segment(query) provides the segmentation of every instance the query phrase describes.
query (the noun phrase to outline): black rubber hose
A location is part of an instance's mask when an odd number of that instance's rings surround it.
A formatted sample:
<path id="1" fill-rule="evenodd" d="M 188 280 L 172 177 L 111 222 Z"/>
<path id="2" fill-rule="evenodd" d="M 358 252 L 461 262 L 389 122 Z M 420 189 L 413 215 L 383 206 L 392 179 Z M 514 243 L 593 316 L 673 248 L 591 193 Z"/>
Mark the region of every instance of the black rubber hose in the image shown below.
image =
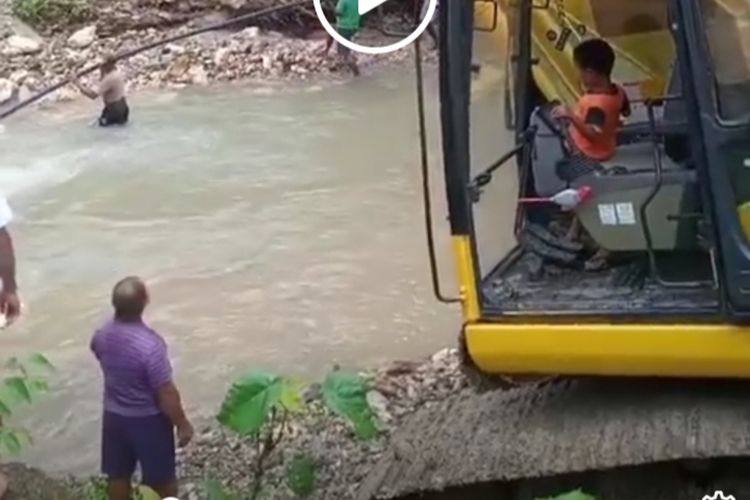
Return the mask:
<path id="1" fill-rule="evenodd" d="M 273 14 L 311 2 L 313 0 L 300 0 L 280 6 L 272 7 L 243 15 L 181 34 L 169 37 L 116 55 L 116 61 L 126 59 L 138 54 L 166 44 L 192 37 L 200 34 L 225 28 L 234 24 Z M 56 84 L 50 86 L 30 97 L 16 104 L 10 108 L 0 113 L 0 120 L 4 119 L 25 107 L 39 100 L 45 96 L 69 84 L 68 78 Z M 101 67 L 101 62 L 79 72 L 76 76 L 80 77 L 95 71 Z"/>

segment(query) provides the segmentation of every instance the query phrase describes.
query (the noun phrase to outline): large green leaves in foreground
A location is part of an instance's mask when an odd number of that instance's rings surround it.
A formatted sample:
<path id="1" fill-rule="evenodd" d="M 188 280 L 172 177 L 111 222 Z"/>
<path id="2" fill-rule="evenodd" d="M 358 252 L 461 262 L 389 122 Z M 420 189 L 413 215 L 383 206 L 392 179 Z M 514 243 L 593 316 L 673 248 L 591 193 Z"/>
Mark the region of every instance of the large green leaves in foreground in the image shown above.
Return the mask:
<path id="1" fill-rule="evenodd" d="M 282 409 L 288 411 L 296 411 L 302 406 L 301 391 L 301 385 L 295 381 L 261 371 L 252 373 L 233 384 L 226 396 L 218 416 L 219 422 L 224 426 L 242 435 L 254 435 L 258 433 L 269 419 L 273 409 Z"/>
<path id="2" fill-rule="evenodd" d="M 329 374 L 324 381 L 322 387 L 323 396 L 326 404 L 332 411 L 350 422 L 356 435 L 361 439 L 369 440 L 377 436 L 378 432 L 375 416 L 367 401 L 368 384 L 361 376 L 335 371 Z"/>
<path id="3" fill-rule="evenodd" d="M 2 378 L 0 378 L 0 455 L 15 455 L 31 444 L 31 437 L 24 429 L 10 429 L 7 425 L 7 421 L 19 405 L 33 403 L 37 397 L 49 391 L 46 375 L 55 369 L 51 364 L 42 354 L 33 354 L 23 361 L 15 357 L 9 359 L 5 364 Z"/>
<path id="4" fill-rule="evenodd" d="M 583 491 L 579 489 L 574 491 L 557 496 L 540 499 L 535 500 L 596 500 L 596 498 L 583 492 Z"/>
<path id="5" fill-rule="evenodd" d="M 161 500 L 161 496 L 152 489 L 146 486 L 141 485 L 136 488 L 135 495 L 136 500 Z"/>

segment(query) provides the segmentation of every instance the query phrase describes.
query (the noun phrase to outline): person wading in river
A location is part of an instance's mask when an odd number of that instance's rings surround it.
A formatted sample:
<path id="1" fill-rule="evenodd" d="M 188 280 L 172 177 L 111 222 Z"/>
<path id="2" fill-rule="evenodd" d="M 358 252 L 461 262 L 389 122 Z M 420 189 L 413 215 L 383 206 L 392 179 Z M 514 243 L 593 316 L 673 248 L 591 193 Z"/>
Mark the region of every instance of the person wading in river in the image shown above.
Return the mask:
<path id="1" fill-rule="evenodd" d="M 358 0 L 338 0 L 336 8 L 336 31 L 347 40 L 352 41 L 359 31 L 361 26 L 361 18 L 359 11 Z M 341 44 L 337 44 L 337 50 L 344 63 L 352 72 L 355 76 L 359 76 L 360 72 L 356 59 L 351 50 Z M 327 55 L 334 41 L 333 37 L 329 36 L 326 41 L 323 53 Z"/>
<path id="2" fill-rule="evenodd" d="M 137 464 L 140 465 L 143 482 L 163 497 L 176 497 L 178 491 L 175 457 L 175 428 L 180 448 L 187 445 L 193 437 L 193 428 L 183 410 L 180 394 L 172 379 L 172 370 L 164 339 L 144 323 L 142 316 L 149 301 L 146 285 L 137 277 L 128 277 L 117 283 L 112 292 L 112 303 L 115 317 L 96 332 L 91 342 L 91 349 L 99 362 L 104 376 L 104 407 L 102 433 L 102 471 L 108 478 L 108 500 L 131 500 L 131 480 Z"/>
<path id="3" fill-rule="evenodd" d="M 14 217 L 5 197 L 0 196 L 0 278 L 2 281 L 2 290 L 0 293 L 0 311 L 5 317 L 5 324 L 9 325 L 15 321 L 20 314 L 20 302 L 17 294 L 15 256 L 12 239 L 7 227 Z M 8 478 L 0 472 L 0 499 L 3 498 L 8 488 Z"/>
<path id="4" fill-rule="evenodd" d="M 75 75 L 71 76 L 70 81 L 75 86 L 86 96 L 93 100 L 100 98 L 103 100 L 104 107 L 98 122 L 100 126 L 105 127 L 115 125 L 124 125 L 128 122 L 129 116 L 129 108 L 125 96 L 125 85 L 124 78 L 120 72 L 116 69 L 116 58 L 111 54 L 104 57 L 100 70 L 100 82 L 97 90 L 89 89 L 78 81 Z"/>

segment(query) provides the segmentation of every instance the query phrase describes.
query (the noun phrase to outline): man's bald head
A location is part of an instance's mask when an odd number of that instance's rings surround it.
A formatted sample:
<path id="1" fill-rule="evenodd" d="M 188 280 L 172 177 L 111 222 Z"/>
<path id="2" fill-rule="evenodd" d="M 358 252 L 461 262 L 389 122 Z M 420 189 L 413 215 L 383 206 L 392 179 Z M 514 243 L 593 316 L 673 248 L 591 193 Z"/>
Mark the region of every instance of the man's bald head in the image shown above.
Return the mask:
<path id="1" fill-rule="evenodd" d="M 148 303 L 148 294 L 146 286 L 140 278 L 136 277 L 127 277 L 116 284 L 112 293 L 112 304 L 115 310 L 115 317 L 120 320 L 125 321 L 136 321 L 140 319 L 145 308 Z"/>

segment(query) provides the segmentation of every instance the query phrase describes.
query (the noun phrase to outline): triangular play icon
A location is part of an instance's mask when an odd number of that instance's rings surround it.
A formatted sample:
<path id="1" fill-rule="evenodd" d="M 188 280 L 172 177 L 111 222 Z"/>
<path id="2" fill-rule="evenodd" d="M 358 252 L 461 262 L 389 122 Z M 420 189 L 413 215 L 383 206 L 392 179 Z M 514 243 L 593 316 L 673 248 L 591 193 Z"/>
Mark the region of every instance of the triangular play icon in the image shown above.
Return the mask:
<path id="1" fill-rule="evenodd" d="M 360 15 L 364 15 L 389 0 L 358 0 L 358 10 Z"/>

